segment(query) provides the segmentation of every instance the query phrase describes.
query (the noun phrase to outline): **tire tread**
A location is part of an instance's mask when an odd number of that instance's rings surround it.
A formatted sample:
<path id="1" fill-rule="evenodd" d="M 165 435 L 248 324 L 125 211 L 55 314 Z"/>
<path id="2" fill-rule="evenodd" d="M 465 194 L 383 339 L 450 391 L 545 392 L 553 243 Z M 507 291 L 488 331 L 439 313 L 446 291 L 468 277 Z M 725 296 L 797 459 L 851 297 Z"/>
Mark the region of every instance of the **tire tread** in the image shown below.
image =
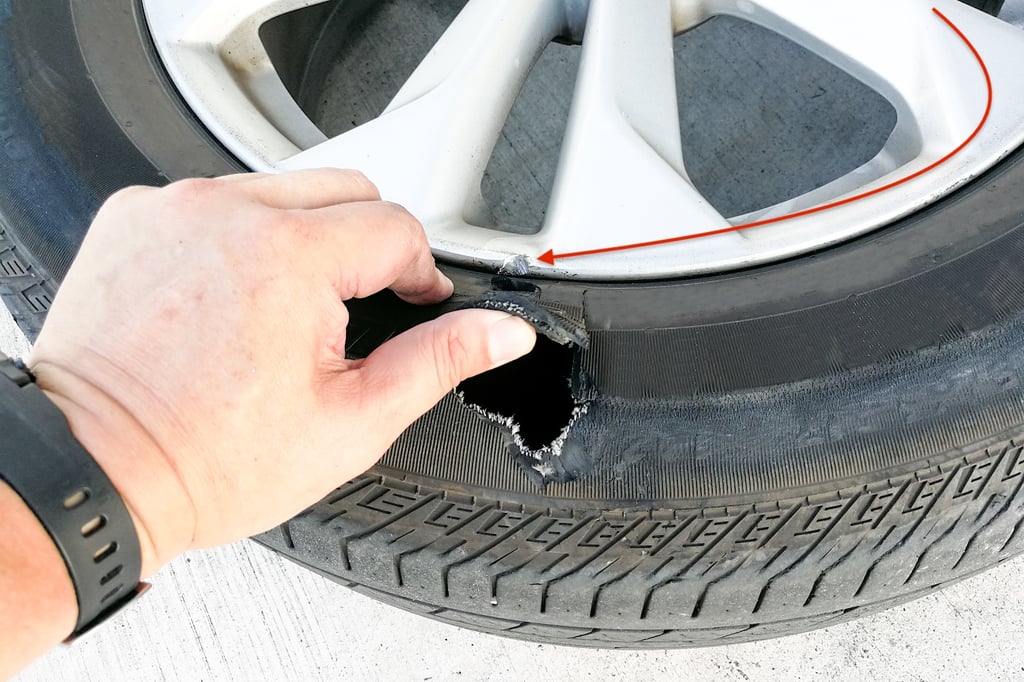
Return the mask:
<path id="1" fill-rule="evenodd" d="M 44 272 L 26 250 L 22 248 L 11 230 L 0 222 L 0 296 L 17 324 L 30 340 L 34 340 L 41 329 L 47 313 L 55 297 L 57 288 L 52 279 L 43 274 Z"/>
<path id="2" fill-rule="evenodd" d="M 584 512 L 504 503 L 441 491 L 376 472 L 361 477 L 261 541 L 315 570 L 390 603 L 456 625 L 526 639 L 588 646 L 643 647 L 687 646 L 745 641 L 800 631 L 847 619 L 922 595 L 1019 553 L 1024 512 L 1021 448 L 1016 439 L 872 484 L 852 485 L 765 503 L 683 510 L 612 510 Z M 323 552 L 336 538 L 334 555 Z"/>

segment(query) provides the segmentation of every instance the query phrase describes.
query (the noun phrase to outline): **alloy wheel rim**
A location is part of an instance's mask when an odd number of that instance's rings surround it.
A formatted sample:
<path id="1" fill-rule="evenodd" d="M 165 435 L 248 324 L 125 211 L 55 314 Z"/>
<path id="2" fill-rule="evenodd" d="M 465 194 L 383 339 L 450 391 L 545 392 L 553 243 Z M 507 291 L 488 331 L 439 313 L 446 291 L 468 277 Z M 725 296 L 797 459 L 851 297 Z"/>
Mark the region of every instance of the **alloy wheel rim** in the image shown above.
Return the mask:
<path id="1" fill-rule="evenodd" d="M 470 0 L 377 119 L 329 138 L 304 113 L 283 83 L 260 37 L 260 28 L 269 20 L 325 0 L 142 0 L 147 20 L 162 62 L 187 103 L 215 137 L 252 170 L 271 172 L 327 166 L 363 169 L 387 198 L 407 206 L 423 222 L 436 255 L 444 261 L 518 275 L 612 281 L 652 279 L 720 272 L 790 258 L 868 233 L 933 203 L 979 175 L 1024 142 L 1024 94 L 1016 84 L 1024 51 L 1024 32 L 953 0 L 821 3 L 786 0 L 542 0 Z M 731 15 L 774 31 L 835 65 L 882 95 L 896 110 L 896 124 L 881 150 L 871 160 L 809 192 L 744 215 L 722 216 L 690 182 L 681 135 L 672 50 L 673 36 L 717 15 Z M 556 38 L 583 34 L 579 71 L 550 199 L 540 231 L 500 231 L 486 225 L 480 187 L 487 161 L 519 92 L 539 54 Z"/>

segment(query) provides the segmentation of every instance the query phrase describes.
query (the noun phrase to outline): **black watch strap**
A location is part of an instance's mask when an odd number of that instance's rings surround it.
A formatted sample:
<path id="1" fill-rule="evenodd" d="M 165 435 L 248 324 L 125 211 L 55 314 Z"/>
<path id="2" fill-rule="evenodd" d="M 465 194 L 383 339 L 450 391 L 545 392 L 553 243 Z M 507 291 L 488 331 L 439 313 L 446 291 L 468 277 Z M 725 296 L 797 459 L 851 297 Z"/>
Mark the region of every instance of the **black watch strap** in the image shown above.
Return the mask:
<path id="1" fill-rule="evenodd" d="M 148 586 L 140 584 L 141 556 L 137 532 L 125 504 L 105 473 L 73 435 L 64 415 L 35 384 L 31 372 L 0 353 L 0 476 L 25 502 L 48 532 L 63 558 L 76 592 L 79 614 L 72 638 L 82 635 L 140 594 Z"/>

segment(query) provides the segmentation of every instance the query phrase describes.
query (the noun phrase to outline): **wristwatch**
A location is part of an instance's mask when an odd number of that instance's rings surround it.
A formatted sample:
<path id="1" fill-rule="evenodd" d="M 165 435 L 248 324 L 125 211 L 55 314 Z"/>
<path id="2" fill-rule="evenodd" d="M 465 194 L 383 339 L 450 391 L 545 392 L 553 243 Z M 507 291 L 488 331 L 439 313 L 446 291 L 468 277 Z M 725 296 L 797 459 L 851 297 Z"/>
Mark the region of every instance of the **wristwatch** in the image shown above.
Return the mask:
<path id="1" fill-rule="evenodd" d="M 36 385 L 32 374 L 24 365 L 0 353 L 0 476 L 25 502 L 49 534 L 62 556 L 76 593 L 79 613 L 75 628 L 67 643 L 86 633 L 144 592 L 149 586 L 140 582 L 141 554 L 137 532 L 126 505 L 105 473 L 73 435 L 63 414 Z"/>

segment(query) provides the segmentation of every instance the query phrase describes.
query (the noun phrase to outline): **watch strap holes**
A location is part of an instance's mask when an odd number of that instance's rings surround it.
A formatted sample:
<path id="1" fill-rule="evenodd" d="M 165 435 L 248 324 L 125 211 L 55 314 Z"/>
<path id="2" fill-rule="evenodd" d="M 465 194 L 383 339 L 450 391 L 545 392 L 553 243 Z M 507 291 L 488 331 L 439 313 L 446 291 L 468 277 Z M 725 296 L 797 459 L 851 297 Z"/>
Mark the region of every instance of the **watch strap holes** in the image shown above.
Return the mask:
<path id="1" fill-rule="evenodd" d="M 103 586 L 107 585 L 110 581 L 114 579 L 119 575 L 120 575 L 123 569 L 123 565 L 118 565 L 103 576 L 100 580 L 100 585 Z"/>
<path id="2" fill-rule="evenodd" d="M 112 555 L 117 551 L 118 544 L 116 541 L 112 541 L 101 548 L 94 553 L 94 563 L 100 563 Z"/>
<path id="3" fill-rule="evenodd" d="M 81 488 L 66 497 L 63 501 L 64 508 L 70 510 L 77 508 L 86 502 L 90 496 L 90 491 L 86 488 Z"/>
<path id="4" fill-rule="evenodd" d="M 90 537 L 107 525 L 107 518 L 103 515 L 98 515 L 83 525 L 80 530 L 82 537 L 86 538 Z"/>
<path id="5" fill-rule="evenodd" d="M 122 585 L 119 585 L 113 589 L 103 596 L 100 600 L 101 604 L 107 602 L 112 598 L 119 593 L 122 588 Z"/>

